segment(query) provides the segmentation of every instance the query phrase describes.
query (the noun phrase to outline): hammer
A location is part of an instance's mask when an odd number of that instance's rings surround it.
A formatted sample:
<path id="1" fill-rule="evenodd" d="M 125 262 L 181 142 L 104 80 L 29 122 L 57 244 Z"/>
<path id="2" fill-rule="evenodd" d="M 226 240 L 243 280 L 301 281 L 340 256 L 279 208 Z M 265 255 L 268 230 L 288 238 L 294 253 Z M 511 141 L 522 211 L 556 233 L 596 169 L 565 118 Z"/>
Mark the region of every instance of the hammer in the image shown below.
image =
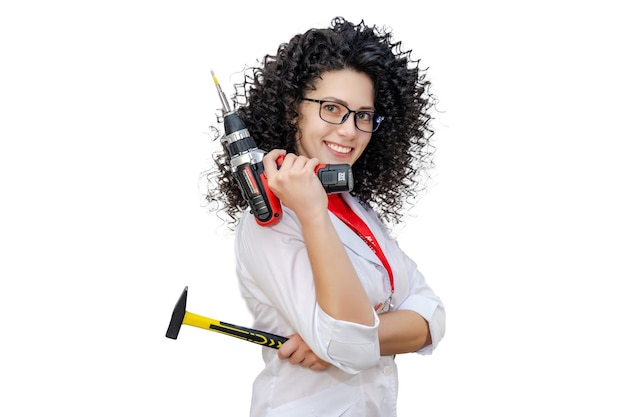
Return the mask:
<path id="1" fill-rule="evenodd" d="M 183 324 L 192 326 L 216 332 L 234 337 L 271 348 L 278 349 L 288 338 L 276 335 L 262 331 L 223 322 L 186 311 L 186 305 L 188 288 L 186 285 L 174 308 L 170 322 L 166 333 L 166 337 L 172 339 L 177 339 L 180 330 Z"/>

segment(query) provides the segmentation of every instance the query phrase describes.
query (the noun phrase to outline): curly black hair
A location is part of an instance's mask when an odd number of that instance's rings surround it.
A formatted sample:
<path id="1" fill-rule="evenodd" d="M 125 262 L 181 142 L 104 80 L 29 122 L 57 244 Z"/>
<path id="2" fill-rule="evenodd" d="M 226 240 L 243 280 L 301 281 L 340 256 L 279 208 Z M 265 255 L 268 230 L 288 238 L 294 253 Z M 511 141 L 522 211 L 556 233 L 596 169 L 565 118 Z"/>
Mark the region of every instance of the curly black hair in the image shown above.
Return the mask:
<path id="1" fill-rule="evenodd" d="M 307 92 L 315 89 L 314 84 L 327 71 L 350 69 L 367 74 L 374 83 L 376 112 L 385 117 L 378 130 L 374 132 L 368 146 L 352 168 L 355 180 L 352 194 L 374 209 L 386 224 L 400 224 L 405 213 L 404 203 L 412 204 L 428 179 L 427 171 L 433 166 L 434 148 L 430 142 L 433 132 L 429 125 L 432 119 L 430 112 L 436 102 L 429 90 L 430 83 L 425 76 L 425 70 L 419 68 L 420 61 L 411 58 L 412 50 L 403 50 L 401 42 L 394 41 L 391 31 L 384 27 L 368 26 L 362 21 L 356 25 L 340 17 L 334 17 L 329 28 L 311 29 L 280 45 L 275 55 L 266 55 L 257 67 L 245 68 L 243 82 L 235 85 L 236 91 L 234 97 L 236 110 L 259 148 L 268 151 L 277 147 L 296 154 L 298 104 Z M 224 150 L 212 156 L 217 168 L 208 174 L 213 185 L 206 196 L 207 201 L 226 213 L 231 224 L 236 225 L 240 212 L 248 206 L 231 174 L 228 155 Z"/>

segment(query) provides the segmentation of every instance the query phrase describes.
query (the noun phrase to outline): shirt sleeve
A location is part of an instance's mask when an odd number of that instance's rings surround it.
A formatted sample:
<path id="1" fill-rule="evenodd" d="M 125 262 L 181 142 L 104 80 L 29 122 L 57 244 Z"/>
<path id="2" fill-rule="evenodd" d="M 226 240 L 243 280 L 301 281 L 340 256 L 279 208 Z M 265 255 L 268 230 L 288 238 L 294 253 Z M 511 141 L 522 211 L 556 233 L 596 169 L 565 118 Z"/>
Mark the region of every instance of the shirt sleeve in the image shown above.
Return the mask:
<path id="1" fill-rule="evenodd" d="M 409 310 L 414 311 L 421 315 L 428 323 L 431 335 L 432 343 L 419 350 L 418 353 L 426 355 L 432 353 L 443 337 L 445 333 L 445 325 L 446 317 L 444 305 L 441 300 L 428 285 L 424 277 L 413 260 L 403 253 L 406 268 L 409 272 L 409 294 L 396 309 L 401 310 Z"/>
<path id="2" fill-rule="evenodd" d="M 264 314 L 264 330 L 287 336 L 294 333 L 298 333 L 320 358 L 349 373 L 355 373 L 375 365 L 380 357 L 378 334 L 379 321 L 377 315 L 373 327 L 334 319 L 323 311 L 316 302 L 314 282 L 310 263 L 298 220 L 293 212 L 283 207 L 283 217 L 279 223 L 270 227 L 260 226 L 255 222 L 252 215 L 244 214 L 238 227 L 235 245 L 237 272 L 243 296 L 255 317 Z"/>
<path id="3" fill-rule="evenodd" d="M 441 300 L 427 283 L 423 274 L 419 271 L 416 263 L 399 246 L 397 241 L 389 236 L 384 226 L 372 210 L 364 207 L 364 211 L 371 221 L 371 224 L 378 228 L 380 234 L 386 236 L 387 249 L 390 253 L 398 254 L 396 260 L 402 264 L 401 269 L 407 276 L 407 283 L 408 287 L 407 294 L 396 307 L 397 310 L 411 310 L 421 315 L 428 323 L 431 335 L 432 343 L 416 352 L 426 355 L 432 353 L 444 336 L 445 332 L 446 315 L 445 308 Z"/>

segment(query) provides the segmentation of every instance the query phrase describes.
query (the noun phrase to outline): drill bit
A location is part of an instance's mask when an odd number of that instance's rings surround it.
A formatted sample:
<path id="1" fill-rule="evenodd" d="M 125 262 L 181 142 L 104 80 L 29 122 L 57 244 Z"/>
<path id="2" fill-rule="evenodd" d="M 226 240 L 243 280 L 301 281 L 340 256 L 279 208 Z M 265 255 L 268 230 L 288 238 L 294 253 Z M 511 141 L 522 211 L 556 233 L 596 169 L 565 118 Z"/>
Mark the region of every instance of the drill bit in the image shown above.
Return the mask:
<path id="1" fill-rule="evenodd" d="M 215 75 L 215 73 L 211 69 L 211 74 L 217 89 L 220 99 L 222 103 L 223 111 L 224 115 L 225 115 L 232 112 L 231 108 L 228 102 L 228 100 L 221 87 Z"/>

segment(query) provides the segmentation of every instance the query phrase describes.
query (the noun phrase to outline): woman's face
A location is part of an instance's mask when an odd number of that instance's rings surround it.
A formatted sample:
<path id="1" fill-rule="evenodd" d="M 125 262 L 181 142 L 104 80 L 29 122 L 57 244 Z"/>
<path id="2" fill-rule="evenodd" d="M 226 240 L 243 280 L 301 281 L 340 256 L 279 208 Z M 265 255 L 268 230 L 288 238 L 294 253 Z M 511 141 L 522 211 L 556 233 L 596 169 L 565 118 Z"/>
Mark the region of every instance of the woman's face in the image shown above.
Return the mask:
<path id="1" fill-rule="evenodd" d="M 296 149 L 298 154 L 311 158 L 318 158 L 321 164 L 354 164 L 364 151 L 370 140 L 372 133 L 364 132 L 356 128 L 354 119 L 356 115 L 352 112 L 343 124 L 334 124 L 328 123 L 320 118 L 320 103 L 304 100 L 297 106 L 300 116 L 297 122 L 299 133 L 299 138 L 296 142 Z M 374 111 L 374 91 L 373 82 L 366 74 L 345 69 L 323 73 L 316 84 L 316 89 L 305 94 L 304 98 L 336 102 L 356 111 Z"/>

